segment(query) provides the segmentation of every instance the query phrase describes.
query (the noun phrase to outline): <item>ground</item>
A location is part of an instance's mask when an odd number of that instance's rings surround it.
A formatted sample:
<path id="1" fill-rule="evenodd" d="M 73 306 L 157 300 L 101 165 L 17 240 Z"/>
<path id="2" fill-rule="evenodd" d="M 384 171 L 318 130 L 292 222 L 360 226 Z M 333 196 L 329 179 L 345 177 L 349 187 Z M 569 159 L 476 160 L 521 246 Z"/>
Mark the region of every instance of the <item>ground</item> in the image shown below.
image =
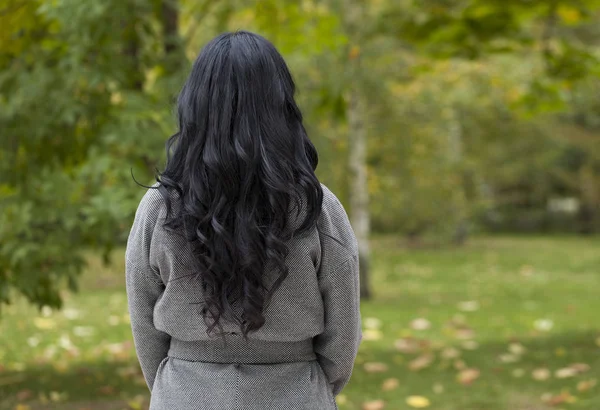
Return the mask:
<path id="1" fill-rule="evenodd" d="M 566 237 L 477 237 L 461 248 L 408 248 L 398 237 L 386 236 L 373 238 L 372 284 L 374 300 L 362 302 L 364 337 L 351 382 L 338 398 L 340 409 L 353 410 L 402 409 L 421 408 L 451 410 L 495 410 L 600 409 L 600 386 L 595 383 L 600 377 L 600 296 L 600 238 Z M 0 409 L 116 409 L 143 409 L 147 404 L 147 390 L 133 351 L 124 290 L 122 254 L 115 252 L 113 266 L 103 267 L 98 258 L 90 257 L 90 268 L 84 273 L 80 294 L 65 294 L 65 309 L 55 312 L 47 310 L 40 312 L 22 302 L 4 309 L 0 321 Z"/>

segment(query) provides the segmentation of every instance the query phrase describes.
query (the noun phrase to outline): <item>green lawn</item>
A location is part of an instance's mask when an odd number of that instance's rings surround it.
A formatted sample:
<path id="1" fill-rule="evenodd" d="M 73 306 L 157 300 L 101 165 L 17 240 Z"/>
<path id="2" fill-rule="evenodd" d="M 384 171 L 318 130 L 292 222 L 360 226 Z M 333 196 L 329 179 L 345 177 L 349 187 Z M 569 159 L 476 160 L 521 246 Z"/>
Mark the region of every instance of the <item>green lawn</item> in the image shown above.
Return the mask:
<path id="1" fill-rule="evenodd" d="M 408 249 L 394 236 L 373 239 L 373 301 L 362 303 L 364 338 L 352 381 L 338 398 L 339 409 L 408 409 L 426 405 L 428 409 L 467 410 L 491 410 L 600 409 L 600 361 L 600 238 L 499 237 L 474 239 L 464 248 Z M 105 268 L 93 257 L 83 280 L 80 295 L 65 295 L 65 310 L 39 313 L 22 302 L 5 310 L 0 325 L 0 409 L 112 409 L 143 408 L 147 403 L 147 391 L 133 352 L 124 293 L 122 255 L 117 253 L 115 266 Z"/>

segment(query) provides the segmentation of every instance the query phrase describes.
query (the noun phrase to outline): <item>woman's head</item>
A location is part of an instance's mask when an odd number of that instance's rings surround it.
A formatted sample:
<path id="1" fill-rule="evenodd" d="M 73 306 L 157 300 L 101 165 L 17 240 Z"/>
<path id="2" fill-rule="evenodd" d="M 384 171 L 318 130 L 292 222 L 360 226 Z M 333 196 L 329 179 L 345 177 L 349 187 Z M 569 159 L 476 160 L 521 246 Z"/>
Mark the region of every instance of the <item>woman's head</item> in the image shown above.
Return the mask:
<path id="1" fill-rule="evenodd" d="M 244 335 L 261 327 L 264 322 L 263 310 L 271 296 L 287 275 L 285 260 L 288 250 L 287 242 L 293 235 L 313 228 L 320 214 L 323 192 L 314 171 L 318 162 L 318 155 L 303 126 L 301 113 L 294 100 L 295 85 L 283 58 L 269 41 L 253 33 L 241 31 L 219 35 L 206 45 L 194 63 L 190 74 L 178 98 L 178 132 L 167 141 L 167 163 L 164 171 L 156 177 L 168 208 L 167 228 L 184 232 L 191 245 L 197 264 L 192 275 L 203 284 L 203 314 L 209 332 L 220 325 L 220 319 L 225 318 L 238 322 Z M 281 272 L 272 287 L 264 287 L 263 273 L 270 262 Z M 171 212 L 169 191 L 176 191 L 181 204 L 176 212 Z M 233 316 L 233 304 L 239 304 L 243 312 L 242 317 Z M 300 223 L 295 223 L 292 209 L 295 204 L 297 214 L 305 216 Z"/>

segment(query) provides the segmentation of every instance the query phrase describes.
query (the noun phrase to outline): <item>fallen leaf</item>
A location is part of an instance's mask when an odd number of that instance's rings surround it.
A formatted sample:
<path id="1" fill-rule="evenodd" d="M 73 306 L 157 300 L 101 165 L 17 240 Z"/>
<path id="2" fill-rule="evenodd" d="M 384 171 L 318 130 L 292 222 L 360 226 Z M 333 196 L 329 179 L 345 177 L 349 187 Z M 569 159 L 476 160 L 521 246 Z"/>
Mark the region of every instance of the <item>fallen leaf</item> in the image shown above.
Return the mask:
<path id="1" fill-rule="evenodd" d="M 467 368 L 465 369 L 460 371 L 457 377 L 458 382 L 464 385 L 468 385 L 472 383 L 474 381 L 480 376 L 480 372 L 478 369 L 472 368 Z"/>
<path id="2" fill-rule="evenodd" d="M 378 362 L 369 362 L 364 364 L 364 369 L 367 373 L 371 373 L 384 372 L 388 370 L 388 366 L 384 363 Z"/>
<path id="3" fill-rule="evenodd" d="M 347 396 L 343 394 L 339 394 L 335 399 L 335 400 L 338 404 L 343 405 L 346 403 L 347 403 Z"/>
<path id="4" fill-rule="evenodd" d="M 577 390 L 581 392 L 584 392 L 589 390 L 595 386 L 597 382 L 596 379 L 592 379 L 588 380 L 583 380 L 577 383 Z"/>
<path id="5" fill-rule="evenodd" d="M 472 340 L 467 340 L 461 343 L 461 347 L 466 350 L 474 350 L 478 348 L 479 346 L 479 345 L 476 341 Z"/>
<path id="6" fill-rule="evenodd" d="M 509 352 L 515 355 L 521 355 L 525 353 L 526 349 L 524 346 L 518 343 L 511 343 L 509 346 Z"/>
<path id="7" fill-rule="evenodd" d="M 56 326 L 56 322 L 53 319 L 49 318 L 39 318 L 39 317 L 34 319 L 34 325 L 39 329 L 46 330 L 54 328 Z"/>
<path id="8" fill-rule="evenodd" d="M 402 338 L 404 339 L 399 339 L 395 341 L 394 345 L 397 350 L 403 353 L 409 354 L 414 353 L 415 353 L 419 350 L 419 346 L 418 342 L 414 339 L 408 338 Z"/>
<path id="9" fill-rule="evenodd" d="M 430 403 L 429 399 L 423 396 L 411 396 L 407 397 L 406 402 L 410 407 L 417 408 L 424 408 L 429 407 Z"/>
<path id="10" fill-rule="evenodd" d="M 534 322 L 534 328 L 539 331 L 549 331 L 553 328 L 554 324 L 552 320 L 548 319 L 539 319 Z"/>
<path id="11" fill-rule="evenodd" d="M 548 404 L 553 406 L 556 405 L 566 403 L 572 403 L 577 400 L 575 396 L 571 395 L 569 391 L 566 390 L 557 395 L 550 395 L 546 394 L 542 396 L 542 400 Z"/>
<path id="12" fill-rule="evenodd" d="M 418 318 L 414 320 L 410 323 L 410 327 L 415 330 L 425 330 L 430 329 L 431 325 L 430 321 L 424 318 Z"/>
<path id="13" fill-rule="evenodd" d="M 390 391 L 396 389 L 399 385 L 399 380 L 395 378 L 389 378 L 384 381 L 382 385 L 382 390 L 385 391 Z"/>
<path id="14" fill-rule="evenodd" d="M 569 366 L 569 367 L 573 369 L 578 373 L 583 373 L 589 371 L 591 367 L 588 364 L 584 363 L 574 363 Z"/>
<path id="15" fill-rule="evenodd" d="M 562 379 L 565 378 L 573 377 L 577 374 L 577 370 L 573 368 L 569 367 L 565 367 L 567 368 L 563 368 L 556 370 L 554 374 L 556 378 Z"/>
<path id="16" fill-rule="evenodd" d="M 362 334 L 363 340 L 367 341 L 371 341 L 380 340 L 383 336 L 383 335 L 381 331 L 376 329 L 365 329 Z"/>
<path id="17" fill-rule="evenodd" d="M 381 320 L 377 318 L 372 317 L 368 317 L 363 320 L 364 325 L 366 329 L 377 329 L 381 327 Z"/>
<path id="18" fill-rule="evenodd" d="M 475 335 L 475 332 L 471 328 L 464 326 L 466 327 L 462 327 L 455 330 L 455 335 L 457 339 L 464 340 L 472 339 Z"/>
<path id="19" fill-rule="evenodd" d="M 499 356 L 499 360 L 504 363 L 514 363 L 520 360 L 520 358 L 519 356 L 514 354 L 507 353 Z"/>
<path id="20" fill-rule="evenodd" d="M 532 377 L 534 380 L 541 381 L 549 379 L 551 375 L 550 371 L 546 368 L 539 368 L 532 371 Z"/>
<path id="21" fill-rule="evenodd" d="M 435 394 L 440 394 L 444 392 L 444 390 L 445 390 L 443 385 L 439 383 L 435 383 L 433 386 L 433 390 Z"/>
<path id="22" fill-rule="evenodd" d="M 453 364 L 454 368 L 457 370 L 462 370 L 466 368 L 466 363 L 462 360 L 455 360 Z"/>
<path id="23" fill-rule="evenodd" d="M 380 410 L 384 408 L 386 403 L 382 400 L 373 400 L 375 401 L 364 402 L 362 406 L 362 410 Z"/>
<path id="24" fill-rule="evenodd" d="M 31 407 L 27 405 L 21 404 L 17 404 L 15 408 L 15 410 L 31 410 Z"/>
<path id="25" fill-rule="evenodd" d="M 61 393 L 56 391 L 52 391 L 49 393 L 49 397 L 50 401 L 54 402 L 58 402 L 63 401 L 67 398 L 67 393 L 65 392 Z"/>
<path id="26" fill-rule="evenodd" d="M 73 334 L 79 337 L 87 337 L 93 335 L 94 331 L 94 328 L 87 326 L 75 326 L 73 329 Z"/>
<path id="27" fill-rule="evenodd" d="M 417 371 L 423 369 L 427 367 L 433 362 L 434 358 L 433 354 L 424 354 L 414 359 L 408 364 L 408 368 L 413 371 Z"/>
<path id="28" fill-rule="evenodd" d="M 462 311 L 469 312 L 477 311 L 479 308 L 479 304 L 478 302 L 473 300 L 474 301 L 467 301 L 459 302 L 458 305 L 458 309 Z"/>
<path id="29" fill-rule="evenodd" d="M 452 359 L 456 358 L 460 356 L 460 351 L 457 349 L 452 347 L 448 347 L 443 350 L 440 354 L 442 358 L 447 359 Z"/>

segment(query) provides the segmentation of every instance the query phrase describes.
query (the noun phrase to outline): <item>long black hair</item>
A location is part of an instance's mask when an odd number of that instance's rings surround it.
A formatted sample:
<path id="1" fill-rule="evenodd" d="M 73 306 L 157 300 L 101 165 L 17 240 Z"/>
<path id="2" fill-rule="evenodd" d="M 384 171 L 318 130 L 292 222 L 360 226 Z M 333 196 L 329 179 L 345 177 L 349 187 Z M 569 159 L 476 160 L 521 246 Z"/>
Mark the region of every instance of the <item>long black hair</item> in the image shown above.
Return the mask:
<path id="1" fill-rule="evenodd" d="M 218 35 L 202 49 L 178 98 L 178 131 L 167 142 L 167 160 L 165 170 L 157 173 L 158 188 L 167 203 L 166 228 L 184 233 L 196 264 L 192 277 L 200 282 L 203 288 L 202 315 L 209 334 L 216 326 L 222 330 L 220 319 L 230 320 L 238 324 L 244 337 L 265 324 L 264 309 L 289 272 L 285 263 L 290 239 L 315 227 L 321 211 L 323 190 L 314 172 L 318 163 L 317 151 L 309 139 L 302 122 L 302 115 L 294 100 L 295 84 L 283 58 L 272 44 L 260 35 L 244 31 Z M 280 273 L 270 287 L 265 285 L 264 273 L 271 262 Z M 300 224 L 290 225 L 294 203 L 297 217 L 301 213 L 306 216 Z M 175 213 L 171 206 L 171 195 L 175 191 L 180 205 Z M 241 314 L 234 314 L 233 304 L 241 307 Z"/>

